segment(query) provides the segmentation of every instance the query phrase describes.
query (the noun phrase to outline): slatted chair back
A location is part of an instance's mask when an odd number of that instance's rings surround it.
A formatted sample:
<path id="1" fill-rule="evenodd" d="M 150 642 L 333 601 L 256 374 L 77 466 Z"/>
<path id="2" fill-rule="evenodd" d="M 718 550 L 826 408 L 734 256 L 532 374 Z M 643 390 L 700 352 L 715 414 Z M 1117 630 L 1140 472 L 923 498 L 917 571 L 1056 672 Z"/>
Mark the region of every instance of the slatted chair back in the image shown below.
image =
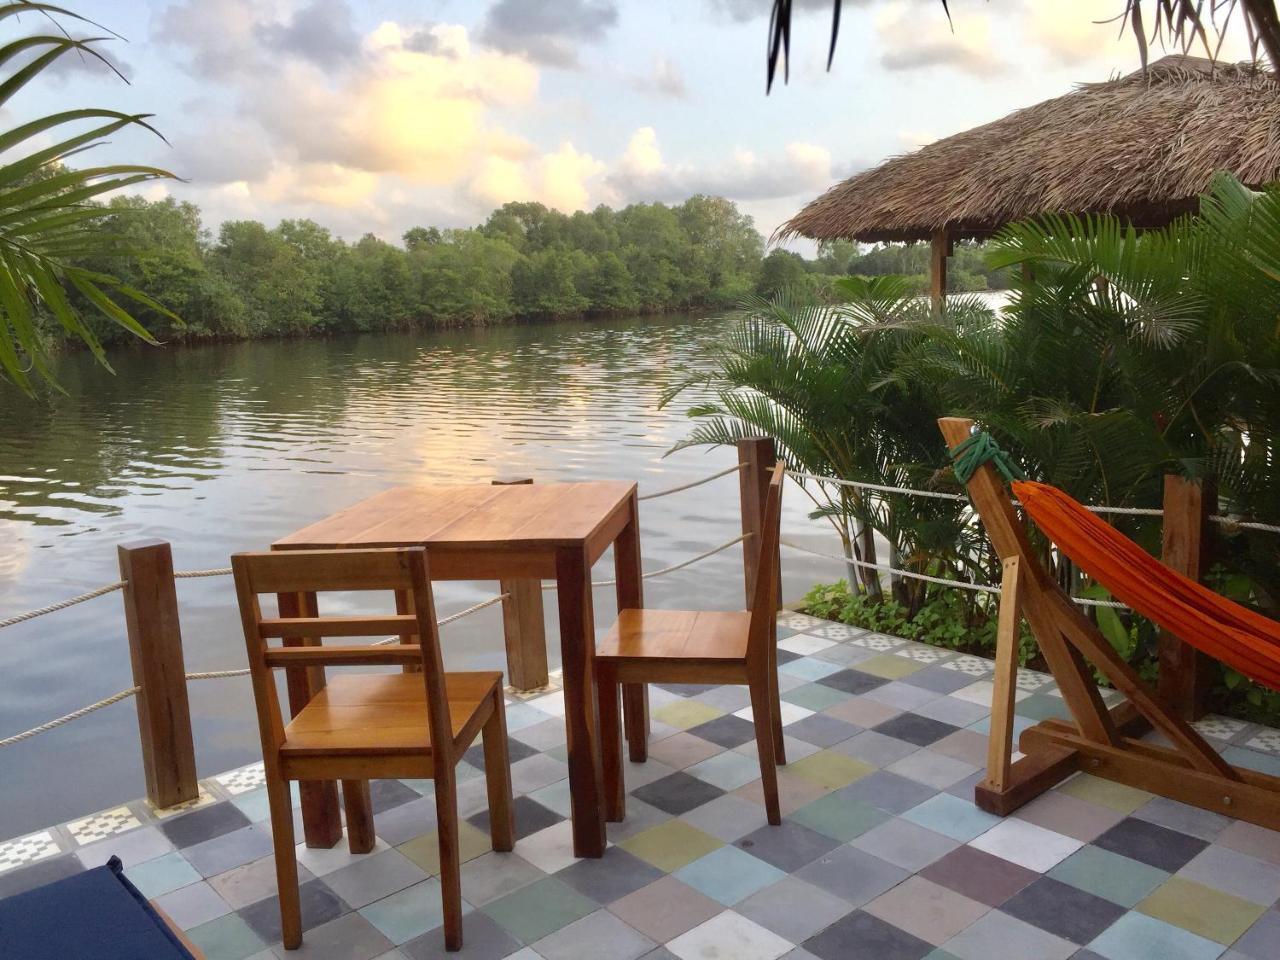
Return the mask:
<path id="1" fill-rule="evenodd" d="M 785 464 L 780 461 L 774 468 L 768 485 L 760 537 L 756 577 L 753 587 L 747 658 L 751 662 L 771 662 L 771 648 L 776 642 L 776 614 L 778 603 L 780 522 L 781 516 L 781 496 L 785 475 Z"/>
<path id="2" fill-rule="evenodd" d="M 232 563 L 266 763 L 273 764 L 284 738 L 284 724 L 273 670 L 320 671 L 312 689 L 322 688 L 325 666 L 400 665 L 407 670 L 420 670 L 425 685 L 428 728 L 432 744 L 452 743 L 451 723 L 426 553 L 423 547 L 387 549 L 288 551 L 235 554 Z M 400 614 L 321 616 L 318 593 L 385 591 L 395 596 Z M 365 644 L 324 645 L 323 638 L 383 637 L 397 634 L 401 643 L 377 646 Z M 264 616 L 260 597 L 264 594 L 276 594 L 280 616 Z"/>

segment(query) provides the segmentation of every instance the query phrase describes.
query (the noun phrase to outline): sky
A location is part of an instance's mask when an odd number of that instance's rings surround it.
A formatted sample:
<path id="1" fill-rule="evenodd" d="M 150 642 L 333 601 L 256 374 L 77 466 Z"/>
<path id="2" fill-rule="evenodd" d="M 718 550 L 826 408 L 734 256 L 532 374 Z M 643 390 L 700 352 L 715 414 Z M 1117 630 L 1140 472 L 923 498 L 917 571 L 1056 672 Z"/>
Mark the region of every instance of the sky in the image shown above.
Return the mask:
<path id="1" fill-rule="evenodd" d="M 1111 22 L 1124 0 L 951 0 L 952 28 L 937 0 L 846 0 L 835 64 L 826 72 L 831 0 L 795 0 L 790 82 L 765 95 L 764 57 L 770 0 L 67 0 L 75 9 L 123 36 L 101 46 L 130 81 L 127 85 L 87 59 L 69 58 L 10 102 L 1 123 L 87 105 L 152 114 L 168 145 L 138 130 L 116 136 L 97 159 L 155 163 L 185 179 L 150 186 L 147 196 L 195 201 L 211 231 L 227 219 L 308 217 L 350 240 L 369 232 L 394 241 L 410 226 L 471 227 L 506 200 L 537 200 L 563 211 L 650 201 L 677 202 L 694 193 L 722 194 L 738 203 L 765 235 L 836 181 L 896 154 L 1138 66 L 1134 40 Z M 45 25 L 28 16 L 16 29 L 33 32 Z"/>

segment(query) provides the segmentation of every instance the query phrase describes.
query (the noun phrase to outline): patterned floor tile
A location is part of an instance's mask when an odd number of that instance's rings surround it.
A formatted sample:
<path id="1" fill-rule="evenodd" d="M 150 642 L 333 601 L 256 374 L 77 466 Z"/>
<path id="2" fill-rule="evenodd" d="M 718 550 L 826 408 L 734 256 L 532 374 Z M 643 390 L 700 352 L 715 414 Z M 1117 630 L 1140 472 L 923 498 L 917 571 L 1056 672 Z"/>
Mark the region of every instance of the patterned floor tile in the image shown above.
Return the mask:
<path id="1" fill-rule="evenodd" d="M 70 822 L 65 826 L 76 843 L 82 845 L 91 843 L 126 831 L 141 826 L 140 821 L 128 807 L 122 806 L 103 811 L 96 814 Z"/>
<path id="2" fill-rule="evenodd" d="M 610 904 L 609 910 L 635 929 L 657 943 L 666 943 L 721 913 L 724 908 L 719 902 L 686 885 L 671 875 L 667 875 Z"/>
<path id="3" fill-rule="evenodd" d="M 1244 745 L 1248 748 L 1269 753 L 1280 754 L 1280 730 L 1276 730 L 1263 728 L 1259 733 L 1247 741 Z"/>
<path id="4" fill-rule="evenodd" d="M 994 669 L 993 662 L 984 658 L 967 655 L 961 655 L 943 664 L 941 668 L 953 671 L 957 671 L 970 677 L 979 678 L 984 677 L 992 673 Z"/>
<path id="5" fill-rule="evenodd" d="M 1245 729 L 1246 725 L 1245 721 L 1211 714 L 1192 722 L 1192 726 L 1203 736 L 1214 739 L 1229 740 Z"/>
<path id="6" fill-rule="evenodd" d="M 734 960 L 775 960 L 791 950 L 794 945 L 747 918 L 731 910 L 727 910 L 667 943 L 667 949 L 681 960 L 705 960 L 712 957 L 730 957 Z"/>
<path id="7" fill-rule="evenodd" d="M 143 801 L 152 815 L 159 819 L 165 819 L 175 817 L 217 803 L 219 799 L 201 785 L 198 789 L 197 798 L 164 808 L 155 807 L 149 800 Z"/>
<path id="8" fill-rule="evenodd" d="M 867 912 L 856 910 L 845 916 L 803 944 L 804 949 L 821 960 L 843 960 L 850 957 L 874 957 L 878 960 L 919 960 L 932 951 L 933 945 Z"/>
<path id="9" fill-rule="evenodd" d="M 805 657 L 818 652 L 834 645 L 837 641 L 814 632 L 808 634 L 800 633 L 779 641 L 778 648 Z"/>
<path id="10" fill-rule="evenodd" d="M 241 768 L 215 776 L 214 779 L 229 796 L 234 796 L 264 787 L 266 782 L 264 766 L 261 761 Z"/>
<path id="11" fill-rule="evenodd" d="M 61 851 L 51 831 L 43 831 L 0 843 L 0 872 L 16 869 L 56 855 Z"/>
<path id="12" fill-rule="evenodd" d="M 895 655 L 906 658 L 925 664 L 937 664 L 956 656 L 955 652 L 946 649 L 925 644 L 918 644 L 912 643 L 894 651 Z"/>

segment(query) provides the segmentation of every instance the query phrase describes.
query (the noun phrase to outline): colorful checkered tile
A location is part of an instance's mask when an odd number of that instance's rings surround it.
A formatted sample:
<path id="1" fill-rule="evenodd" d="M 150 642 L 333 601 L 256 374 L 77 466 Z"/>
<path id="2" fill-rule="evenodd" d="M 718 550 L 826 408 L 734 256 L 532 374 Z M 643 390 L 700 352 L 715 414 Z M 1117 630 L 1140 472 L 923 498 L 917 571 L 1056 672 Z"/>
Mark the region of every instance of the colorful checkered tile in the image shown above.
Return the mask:
<path id="1" fill-rule="evenodd" d="M 610 846 L 600 860 L 577 860 L 572 853 L 562 697 L 557 686 L 508 699 L 518 838 L 514 853 L 492 852 L 478 754 L 460 766 L 462 885 L 466 911 L 464 960 L 579 960 L 605 956 L 629 960 L 905 958 L 1072 957 L 1135 960 L 1151 957 L 1274 960 L 1280 940 L 1280 834 L 1091 776 L 1078 775 L 1002 820 L 975 808 L 972 789 L 985 759 L 993 670 L 988 660 L 786 612 L 780 616 L 784 734 L 790 763 L 778 771 L 784 824 L 766 824 L 748 699 L 737 687 L 652 687 L 654 734 L 647 764 L 626 764 L 627 818 L 608 827 Z M 269 960 L 282 952 L 261 763 L 206 780 L 198 800 L 174 810 L 152 811 L 141 801 L 0 844 L 0 896 L 6 896 L 121 855 L 128 873 L 212 960 Z M 378 843 L 369 855 L 298 847 L 307 956 L 374 960 L 444 957 L 437 842 L 429 782 L 378 781 L 372 787 Z M 1265 768 L 1280 756 L 1280 732 L 1230 718 L 1207 717 L 1196 727 L 1234 761 Z M 1016 730 L 1063 709 L 1051 676 L 1023 670 L 1018 677 Z"/>

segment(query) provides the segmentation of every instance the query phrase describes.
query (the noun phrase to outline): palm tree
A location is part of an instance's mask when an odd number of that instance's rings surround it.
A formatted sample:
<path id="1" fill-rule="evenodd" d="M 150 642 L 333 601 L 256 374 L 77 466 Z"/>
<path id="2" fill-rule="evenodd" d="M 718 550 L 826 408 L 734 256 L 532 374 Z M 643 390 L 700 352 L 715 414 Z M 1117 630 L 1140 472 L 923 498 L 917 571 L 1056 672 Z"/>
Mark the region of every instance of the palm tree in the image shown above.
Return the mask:
<path id="1" fill-rule="evenodd" d="M 92 256 L 127 255 L 128 250 L 96 226 L 115 212 L 95 201 L 104 194 L 175 175 L 155 167 L 133 164 L 108 164 L 71 169 L 66 162 L 105 144 L 110 136 L 124 129 L 141 128 L 159 136 L 144 114 L 127 114 L 103 108 L 80 108 L 51 114 L 0 132 L 0 310 L 0 375 L 29 395 L 33 389 L 32 373 L 53 384 L 43 325 L 50 320 L 85 344 L 102 364 L 108 364 L 102 346 L 82 316 L 84 306 L 148 342 L 155 342 L 125 304 L 141 304 L 177 321 L 177 317 L 147 295 L 106 273 L 81 266 L 76 261 Z M 15 24 L 25 14 L 54 24 L 59 34 L 20 36 L 0 46 L 0 65 L 11 65 L 11 72 L 0 81 L 0 107 L 65 55 L 95 58 L 123 77 L 95 47 L 108 37 L 71 38 L 62 28 L 59 19 L 93 23 L 63 7 L 37 2 L 15 2 L 0 5 L 0 22 Z M 64 138 L 51 145 L 41 145 L 54 132 Z"/>
<path id="2" fill-rule="evenodd" d="M 1245 30 L 1254 60 L 1263 52 L 1275 70 L 1280 70 L 1280 17 L 1276 0 L 1208 0 L 1207 11 L 1204 0 L 1126 0 L 1114 19 L 1132 31 L 1144 68 L 1147 64 L 1149 45 L 1173 45 L 1186 51 L 1199 44 L 1210 58 L 1216 58 L 1228 26 Z M 784 80 L 789 77 L 789 54 L 793 0 L 774 0 L 770 19 L 767 53 L 767 93 L 771 89 L 779 59 L 783 62 Z M 833 14 L 827 69 L 833 62 L 840 27 L 842 0 L 833 0 Z M 940 0 L 943 12 L 950 22 L 951 14 L 948 0 Z"/>

